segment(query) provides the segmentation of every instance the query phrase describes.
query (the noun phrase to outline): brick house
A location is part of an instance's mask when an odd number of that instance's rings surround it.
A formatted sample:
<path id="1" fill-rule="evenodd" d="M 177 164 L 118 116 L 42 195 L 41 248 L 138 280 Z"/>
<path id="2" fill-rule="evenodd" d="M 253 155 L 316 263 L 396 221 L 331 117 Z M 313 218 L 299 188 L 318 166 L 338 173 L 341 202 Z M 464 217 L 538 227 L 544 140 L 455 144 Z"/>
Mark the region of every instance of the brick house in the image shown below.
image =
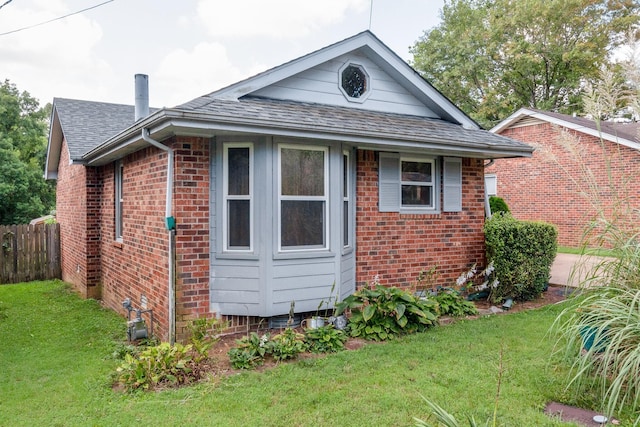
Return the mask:
<path id="1" fill-rule="evenodd" d="M 46 171 L 47 178 L 58 180 L 57 215 L 61 227 L 63 277 L 87 297 L 101 298 L 106 306 L 123 313 L 122 300 L 143 301 L 154 311 L 155 328 L 163 339 L 183 339 L 187 322 L 200 316 L 228 316 L 233 326 L 288 313 L 293 300 L 296 312 L 314 312 L 336 283 L 334 295 L 343 298 L 376 276 L 385 285 L 408 286 L 422 270 L 436 265 L 441 283 L 450 283 L 472 264 L 484 262 L 484 159 L 532 155 L 532 147 L 483 130 L 370 32 L 364 32 L 222 89 L 173 108 L 147 111 L 145 76 L 137 76 L 136 107 L 56 98 L 53 105 Z"/>
<path id="2" fill-rule="evenodd" d="M 640 124 L 604 122 L 597 124 L 594 120 L 532 109 L 522 108 L 494 127 L 491 132 L 527 143 L 536 149 L 531 159 L 500 159 L 486 169 L 488 185 L 487 191 L 496 194 L 504 199 L 515 217 L 524 220 L 541 220 L 557 225 L 559 233 L 558 244 L 570 247 L 594 246 L 598 231 L 592 225 L 600 210 L 609 218 L 629 208 L 640 208 L 640 181 L 635 178 L 640 166 Z"/>

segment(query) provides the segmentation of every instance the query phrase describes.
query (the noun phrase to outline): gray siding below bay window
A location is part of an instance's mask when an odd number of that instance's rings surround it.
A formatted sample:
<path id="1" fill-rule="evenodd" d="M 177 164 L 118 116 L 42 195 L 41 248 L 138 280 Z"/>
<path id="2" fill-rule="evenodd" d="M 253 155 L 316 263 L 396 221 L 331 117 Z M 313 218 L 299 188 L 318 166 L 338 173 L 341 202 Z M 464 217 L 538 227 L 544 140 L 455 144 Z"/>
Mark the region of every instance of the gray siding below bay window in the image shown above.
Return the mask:
<path id="1" fill-rule="evenodd" d="M 343 247 L 343 211 L 342 184 L 343 150 L 348 148 L 340 144 L 317 141 L 313 142 L 288 139 L 276 140 L 266 137 L 249 136 L 217 137 L 212 143 L 211 203 L 210 310 L 218 314 L 269 317 L 288 313 L 293 301 L 296 312 L 315 312 L 321 303 L 325 309 L 330 298 L 332 307 L 337 297 L 341 299 L 355 291 L 355 250 Z M 283 251 L 278 249 L 278 144 L 309 146 L 313 144 L 328 147 L 328 189 L 329 193 L 327 213 L 328 233 L 328 248 L 320 250 L 297 250 Z M 224 176 L 222 164 L 224 143 L 253 143 L 254 162 L 253 181 L 253 242 L 251 251 L 225 251 L 222 242 L 222 217 L 224 185 L 220 180 Z M 353 205 L 349 215 L 351 224 L 355 224 L 355 209 Z M 351 183 L 355 183 L 355 167 L 351 167 Z M 355 242 L 354 226 L 350 226 L 351 242 Z M 351 200 L 355 203 L 355 187 L 351 186 Z"/>

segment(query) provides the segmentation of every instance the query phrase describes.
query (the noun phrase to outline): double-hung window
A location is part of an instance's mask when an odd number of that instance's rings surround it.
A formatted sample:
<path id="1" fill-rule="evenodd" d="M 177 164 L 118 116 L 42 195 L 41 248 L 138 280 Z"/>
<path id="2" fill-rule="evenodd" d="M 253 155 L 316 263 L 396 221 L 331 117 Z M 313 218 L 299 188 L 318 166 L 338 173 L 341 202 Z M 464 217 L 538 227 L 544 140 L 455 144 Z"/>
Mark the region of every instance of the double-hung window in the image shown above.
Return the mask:
<path id="1" fill-rule="evenodd" d="M 435 209 L 435 161 L 432 159 L 408 158 L 401 157 L 400 161 L 401 167 L 401 206 L 406 207 L 426 209 Z"/>
<path id="2" fill-rule="evenodd" d="M 351 219 L 350 210 L 351 206 L 350 183 L 351 171 L 349 151 L 343 151 L 343 168 L 342 187 L 343 209 L 343 215 L 342 219 L 343 223 L 343 247 L 346 248 L 351 246 L 351 224 L 350 217 Z"/>
<path id="3" fill-rule="evenodd" d="M 462 158 L 445 157 L 441 159 L 437 157 L 426 157 L 407 155 L 402 155 L 398 153 L 379 153 L 379 211 L 384 212 L 417 213 L 460 212 L 462 209 Z"/>
<path id="4" fill-rule="evenodd" d="M 123 238 L 123 172 L 124 170 L 122 161 L 115 161 L 114 180 L 115 192 L 114 196 L 115 208 L 115 222 L 114 226 L 115 230 L 115 240 L 118 242 L 122 242 Z"/>
<path id="5" fill-rule="evenodd" d="M 278 204 L 279 226 L 279 251 L 327 249 L 328 243 L 328 147 L 305 146 L 281 144 L 278 151 Z"/>
<path id="6" fill-rule="evenodd" d="M 225 143 L 223 151 L 224 196 L 223 221 L 223 238 L 225 251 L 235 251 L 250 252 L 252 248 L 252 235 L 253 171 L 253 145 L 249 143 Z"/>

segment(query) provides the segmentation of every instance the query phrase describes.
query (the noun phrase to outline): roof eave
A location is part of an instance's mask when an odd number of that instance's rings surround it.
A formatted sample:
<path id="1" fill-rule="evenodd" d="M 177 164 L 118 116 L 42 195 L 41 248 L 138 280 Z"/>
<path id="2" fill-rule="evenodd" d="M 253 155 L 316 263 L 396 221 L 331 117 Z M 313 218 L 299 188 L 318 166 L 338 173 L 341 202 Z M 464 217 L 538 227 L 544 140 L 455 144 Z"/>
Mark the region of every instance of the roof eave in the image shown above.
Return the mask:
<path id="1" fill-rule="evenodd" d="M 490 132 L 497 134 L 512 126 L 524 117 L 528 116 L 553 124 L 598 138 L 601 138 L 607 141 L 620 144 L 627 147 L 640 151 L 640 143 L 609 133 L 600 131 L 589 127 L 574 123 L 536 111 L 524 108 L 521 108 L 490 130 Z"/>
<path id="2" fill-rule="evenodd" d="M 456 153 L 470 157 L 485 158 L 530 157 L 534 148 L 524 145 L 518 148 L 506 145 L 467 143 L 456 140 L 443 138 L 417 139 L 410 136 L 378 132 L 374 134 L 361 131 L 318 126 L 311 128 L 290 123 L 277 123 L 267 120 L 261 121 L 239 117 L 216 117 L 209 114 L 172 109 L 162 109 L 127 129 L 84 155 L 83 160 L 88 166 L 101 166 L 125 155 L 148 146 L 142 139 L 141 132 L 143 128 L 148 128 L 151 137 L 160 141 L 177 134 L 194 136 L 211 137 L 220 133 L 246 133 L 284 137 L 318 139 L 351 143 L 360 147 L 370 147 L 380 150 L 423 150 L 439 151 L 452 155 Z"/>

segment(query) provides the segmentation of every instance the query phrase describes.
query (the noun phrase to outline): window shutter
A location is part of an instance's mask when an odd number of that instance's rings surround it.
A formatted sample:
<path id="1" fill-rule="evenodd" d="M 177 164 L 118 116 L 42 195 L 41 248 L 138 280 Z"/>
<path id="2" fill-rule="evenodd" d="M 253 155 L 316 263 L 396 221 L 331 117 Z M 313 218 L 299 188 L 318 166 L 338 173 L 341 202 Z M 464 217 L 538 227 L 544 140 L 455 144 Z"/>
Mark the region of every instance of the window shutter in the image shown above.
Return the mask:
<path id="1" fill-rule="evenodd" d="M 398 154 L 392 153 L 379 153 L 379 212 L 399 212 L 401 203 L 400 166 L 400 158 Z"/>
<path id="2" fill-rule="evenodd" d="M 462 211 L 462 163 L 461 158 L 457 158 L 445 157 L 443 163 L 443 211 L 448 212 L 458 212 Z"/>

